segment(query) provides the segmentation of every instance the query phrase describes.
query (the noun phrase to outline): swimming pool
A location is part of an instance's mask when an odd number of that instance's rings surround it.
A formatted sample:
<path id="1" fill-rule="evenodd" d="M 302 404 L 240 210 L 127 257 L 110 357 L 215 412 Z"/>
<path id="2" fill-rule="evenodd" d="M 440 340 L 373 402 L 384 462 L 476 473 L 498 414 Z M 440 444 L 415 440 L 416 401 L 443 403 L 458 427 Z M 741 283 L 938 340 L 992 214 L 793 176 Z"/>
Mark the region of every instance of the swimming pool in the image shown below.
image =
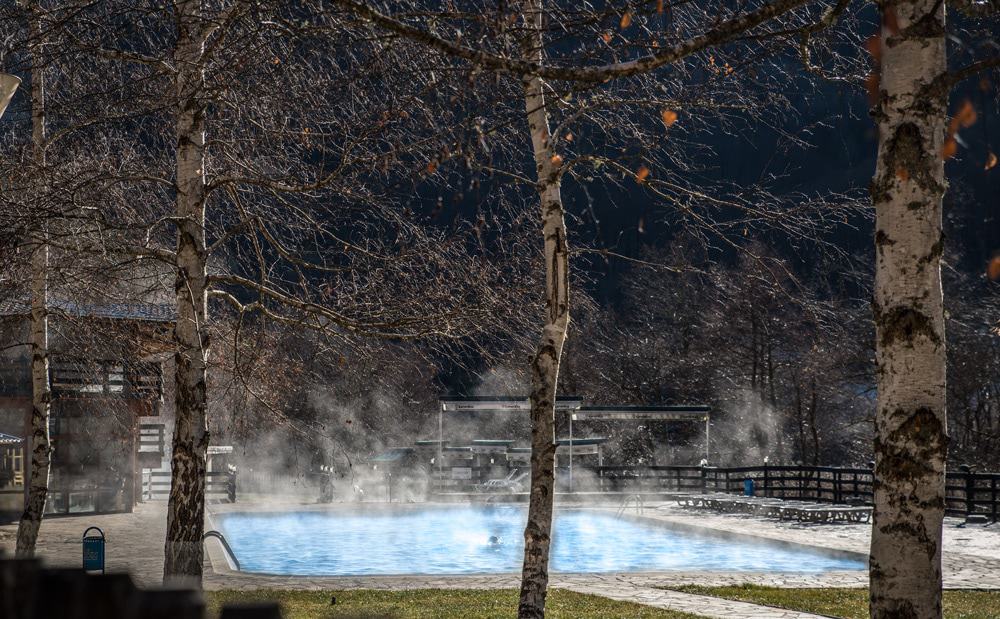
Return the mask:
<path id="1" fill-rule="evenodd" d="M 520 572 L 526 509 L 513 506 L 436 506 L 269 513 L 231 513 L 214 516 L 217 524 L 230 543 L 243 571 L 289 575 L 475 574 Z M 751 539 L 736 539 L 668 528 L 652 522 L 591 510 L 557 510 L 551 562 L 553 571 L 583 573 L 650 571 L 717 571 L 818 572 L 865 569 L 864 561 L 825 553 L 802 546 L 782 545 Z M 490 537 L 499 538 L 500 543 L 490 543 Z"/>

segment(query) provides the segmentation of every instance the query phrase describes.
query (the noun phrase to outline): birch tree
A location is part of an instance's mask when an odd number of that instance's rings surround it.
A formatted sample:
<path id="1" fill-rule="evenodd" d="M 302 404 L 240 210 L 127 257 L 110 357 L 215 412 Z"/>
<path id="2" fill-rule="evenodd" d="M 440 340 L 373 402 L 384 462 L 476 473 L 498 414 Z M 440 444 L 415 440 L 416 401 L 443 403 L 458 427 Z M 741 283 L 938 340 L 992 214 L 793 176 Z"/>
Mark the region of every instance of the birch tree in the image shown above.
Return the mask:
<path id="1" fill-rule="evenodd" d="M 944 472 L 947 446 L 944 317 L 940 275 L 942 201 L 945 189 L 944 162 L 940 154 L 944 145 L 947 92 L 928 97 L 922 90 L 946 70 L 944 11 L 943 2 L 892 2 L 883 5 L 883 15 L 895 15 L 899 30 L 882 37 L 879 108 L 879 154 L 872 195 L 876 211 L 876 256 L 874 308 L 876 331 L 877 386 L 875 501 L 870 569 L 871 617 L 941 617 L 941 548 L 944 507 Z"/>
<path id="2" fill-rule="evenodd" d="M 28 490 L 17 532 L 16 555 L 20 557 L 33 557 L 47 496 L 51 461 L 49 426 L 52 395 L 49 374 L 48 311 L 48 280 L 49 250 L 44 221 L 37 233 L 38 240 L 31 249 L 30 322 L 31 373 L 32 383 L 32 408 L 30 426 L 30 451 L 31 455 Z M 45 56 L 45 43 L 42 7 L 35 3 L 26 7 L 30 42 L 31 77 L 30 81 L 32 162 L 35 174 L 32 200 L 37 206 L 44 193 L 40 185 L 44 184 L 46 159 Z"/>
<path id="3" fill-rule="evenodd" d="M 942 230 L 942 202 L 946 187 L 944 161 L 956 153 L 955 130 L 976 120 L 971 105 L 961 110 L 946 133 L 948 97 L 955 83 L 1000 64 L 1000 57 L 983 58 L 956 70 L 947 70 L 945 3 L 915 1 L 881 2 L 882 28 L 876 44 L 878 99 L 874 114 L 879 130 L 878 159 L 871 196 L 875 209 L 875 291 L 873 308 L 875 321 L 877 401 L 875 451 L 875 508 L 872 526 L 870 578 L 872 617 L 941 617 L 941 544 L 945 502 L 945 467 L 948 445 L 945 321 L 941 282 Z M 981 15 L 990 13 L 988 7 L 963 7 Z"/>
<path id="4" fill-rule="evenodd" d="M 171 479 L 165 548 L 164 578 L 201 574 L 206 462 L 209 437 L 206 412 L 207 368 L 210 340 L 207 331 L 198 327 L 207 324 L 207 252 L 205 236 L 206 189 L 205 176 L 205 121 L 206 114 L 204 53 L 206 41 L 212 30 L 199 0 L 183 0 L 176 4 L 177 36 L 173 56 L 176 72 L 176 188 L 175 211 L 177 231 L 176 251 L 176 301 L 177 315 L 174 330 L 175 350 L 175 426 L 172 446 Z"/>
<path id="5" fill-rule="evenodd" d="M 554 480 L 554 464 L 556 449 L 554 412 L 560 362 L 569 324 L 569 248 L 561 193 L 559 161 L 554 151 L 542 80 L 538 75 L 524 74 L 523 79 L 525 109 L 536 169 L 536 180 L 540 203 L 545 271 L 545 321 L 535 354 L 531 361 L 531 387 L 530 396 L 532 428 L 531 475 L 529 507 L 524 535 L 524 556 L 518 616 L 539 616 L 543 614 L 548 581 L 548 566 L 553 512 Z M 524 19 L 528 32 L 524 46 L 524 58 L 541 63 L 545 54 L 542 38 L 544 15 L 540 0 L 525 0 Z"/>
<path id="6" fill-rule="evenodd" d="M 873 618 L 903 617 L 928 618 L 941 617 L 941 550 L 945 497 L 945 467 L 948 447 L 945 320 L 941 281 L 942 231 L 942 202 L 946 188 L 944 160 L 956 152 L 954 130 L 946 132 L 948 98 L 953 84 L 984 69 L 997 66 L 998 58 L 985 59 L 948 73 L 944 2 L 904 1 L 881 2 L 882 28 L 878 41 L 878 101 L 874 111 L 879 133 L 877 166 L 872 186 L 872 200 L 876 211 L 874 313 L 876 332 L 877 385 L 875 498 L 870 561 L 870 611 Z M 970 119 L 956 118 L 963 125 L 975 118 Z"/>

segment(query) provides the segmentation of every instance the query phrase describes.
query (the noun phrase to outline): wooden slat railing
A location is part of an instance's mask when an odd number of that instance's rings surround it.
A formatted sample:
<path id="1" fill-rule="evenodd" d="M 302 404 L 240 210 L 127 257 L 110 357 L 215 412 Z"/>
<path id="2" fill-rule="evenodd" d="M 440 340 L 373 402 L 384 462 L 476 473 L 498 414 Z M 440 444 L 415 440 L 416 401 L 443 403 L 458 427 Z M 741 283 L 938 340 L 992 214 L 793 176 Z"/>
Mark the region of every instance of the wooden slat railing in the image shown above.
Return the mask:
<path id="1" fill-rule="evenodd" d="M 657 466 L 628 466 L 624 465 L 591 467 L 578 465 L 579 474 L 586 472 L 596 477 L 597 490 L 604 492 L 713 492 L 742 493 L 746 479 L 753 479 L 756 495 L 769 497 L 820 502 L 863 504 L 871 505 L 873 501 L 873 471 L 867 468 L 784 465 L 768 465 L 745 467 Z M 968 467 L 947 471 L 946 494 L 946 513 L 951 516 L 983 515 L 994 521 L 1000 521 L 1000 472 L 976 472 Z M 473 467 L 473 480 L 461 482 L 449 479 L 449 469 L 445 469 L 444 487 L 452 491 L 464 491 L 481 476 L 478 468 Z"/>

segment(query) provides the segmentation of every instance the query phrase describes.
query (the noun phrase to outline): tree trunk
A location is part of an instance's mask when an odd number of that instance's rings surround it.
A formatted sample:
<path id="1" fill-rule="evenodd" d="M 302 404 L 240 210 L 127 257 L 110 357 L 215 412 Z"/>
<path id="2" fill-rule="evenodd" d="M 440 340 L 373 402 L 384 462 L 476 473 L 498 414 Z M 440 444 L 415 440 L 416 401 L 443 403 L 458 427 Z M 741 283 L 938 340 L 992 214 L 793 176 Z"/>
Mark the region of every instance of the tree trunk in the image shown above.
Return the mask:
<path id="1" fill-rule="evenodd" d="M 28 492 L 18 529 L 15 554 L 19 557 L 30 557 L 34 555 L 37 538 L 47 498 L 51 459 L 49 424 L 52 397 L 49 376 L 48 324 L 47 297 L 49 250 L 47 239 L 47 223 L 42 221 L 39 232 L 41 238 L 33 251 L 31 263 L 31 291 L 30 334 L 32 389 L 32 406 L 30 434 L 30 472 Z M 33 158 L 36 169 L 35 184 L 44 184 L 46 124 L 45 113 L 45 87 L 42 56 L 43 48 L 41 17 L 41 7 L 31 6 L 29 21 L 30 35 L 34 43 L 31 52 L 32 63 L 31 90 Z M 43 210 L 37 201 L 43 192 L 38 190 L 34 197 L 39 215 Z"/>
<path id="2" fill-rule="evenodd" d="M 807 451 L 806 447 L 805 430 L 805 418 L 802 401 L 801 386 L 800 382 L 801 378 L 797 373 L 794 379 L 795 389 L 796 416 L 798 428 L 799 441 L 798 442 L 799 459 L 802 464 L 806 463 L 807 459 L 806 455 Z"/>
<path id="3" fill-rule="evenodd" d="M 809 422 L 813 445 L 813 449 L 812 462 L 814 466 L 819 466 L 820 452 L 820 441 L 817 423 L 818 401 L 818 396 L 815 377 L 812 377 L 810 383 L 811 396 L 809 412 L 810 418 Z"/>
<path id="4" fill-rule="evenodd" d="M 199 585 L 202 576 L 206 459 L 209 438 L 206 413 L 206 367 L 209 348 L 209 335 L 207 329 L 205 215 L 206 190 L 205 179 L 205 121 L 203 52 L 204 46 L 201 0 L 187 0 L 178 4 L 178 38 L 175 51 L 177 109 L 176 190 L 175 214 L 177 218 L 176 270 L 175 379 L 176 404 L 164 569 L 164 581 L 187 580 Z"/>
<path id="5" fill-rule="evenodd" d="M 773 358 L 773 340 L 770 333 L 770 328 L 764 329 L 767 340 L 766 355 L 766 361 L 768 388 L 768 400 L 776 430 L 777 450 L 777 459 L 779 464 L 785 463 L 784 444 L 784 440 L 785 422 L 783 410 L 779 408 L 776 395 L 775 376 L 775 368 Z"/>
<path id="6" fill-rule="evenodd" d="M 874 307 L 876 338 L 877 381 L 875 501 L 870 560 L 871 612 L 872 618 L 941 618 L 941 549 L 947 441 L 946 418 L 946 354 L 940 267 L 942 248 L 942 200 L 945 189 L 943 153 L 947 93 L 929 87 L 946 69 L 944 4 L 935 0 L 889 1 L 882 4 L 884 27 L 881 46 L 880 100 L 875 112 L 879 130 L 878 162 L 871 190 L 876 213 L 876 261 Z"/>
<path id="7" fill-rule="evenodd" d="M 555 401 L 560 362 L 569 322 L 569 255 L 560 186 L 559 160 L 555 159 L 541 79 L 531 75 L 523 77 L 526 111 L 534 154 L 540 199 L 546 273 L 546 292 L 545 323 L 537 349 L 531 364 L 531 391 L 530 395 L 532 430 L 531 483 L 528 517 L 524 535 L 525 543 L 519 609 L 520 619 L 544 617 L 544 608 L 547 589 L 554 493 L 555 433 Z M 526 46 L 526 56 L 542 61 L 543 56 L 542 37 L 542 0 L 525 0 L 525 22 L 530 32 Z"/>

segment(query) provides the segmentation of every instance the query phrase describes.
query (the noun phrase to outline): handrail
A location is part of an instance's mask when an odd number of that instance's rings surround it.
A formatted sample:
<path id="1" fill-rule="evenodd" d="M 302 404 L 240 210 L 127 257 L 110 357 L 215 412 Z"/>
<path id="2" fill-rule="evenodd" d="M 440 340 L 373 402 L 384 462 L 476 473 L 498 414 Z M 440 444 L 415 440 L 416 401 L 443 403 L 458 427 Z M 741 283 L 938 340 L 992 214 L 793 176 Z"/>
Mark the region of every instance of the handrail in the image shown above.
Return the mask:
<path id="1" fill-rule="evenodd" d="M 642 514 L 644 510 L 644 501 L 641 495 L 637 494 L 626 496 L 622 502 L 615 516 L 620 516 L 624 514 L 630 503 L 634 502 L 637 514 Z"/>
<path id="2" fill-rule="evenodd" d="M 223 547 L 237 571 L 241 570 L 240 564 L 233 551 L 222 533 L 214 530 L 209 530 L 204 533 L 203 537 L 203 541 L 210 537 L 214 537 L 220 541 Z"/>

